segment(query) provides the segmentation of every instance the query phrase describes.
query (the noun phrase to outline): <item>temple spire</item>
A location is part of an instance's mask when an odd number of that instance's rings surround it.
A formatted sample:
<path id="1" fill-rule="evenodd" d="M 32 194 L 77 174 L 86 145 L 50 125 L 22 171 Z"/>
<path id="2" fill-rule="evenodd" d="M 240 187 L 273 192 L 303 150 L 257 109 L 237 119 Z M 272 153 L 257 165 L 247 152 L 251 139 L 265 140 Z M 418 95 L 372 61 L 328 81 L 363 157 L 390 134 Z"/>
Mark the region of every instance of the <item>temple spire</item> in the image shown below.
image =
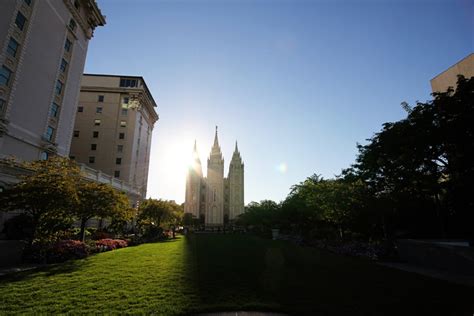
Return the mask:
<path id="1" fill-rule="evenodd" d="M 194 147 L 193 151 L 196 152 L 197 152 L 197 142 L 195 138 Z"/>
<path id="2" fill-rule="evenodd" d="M 235 146 L 235 152 L 238 152 L 238 146 L 237 141 L 236 139 Z"/>
<path id="3" fill-rule="evenodd" d="M 214 147 L 219 147 L 218 138 L 218 126 L 216 125 L 215 135 L 214 142 Z"/>

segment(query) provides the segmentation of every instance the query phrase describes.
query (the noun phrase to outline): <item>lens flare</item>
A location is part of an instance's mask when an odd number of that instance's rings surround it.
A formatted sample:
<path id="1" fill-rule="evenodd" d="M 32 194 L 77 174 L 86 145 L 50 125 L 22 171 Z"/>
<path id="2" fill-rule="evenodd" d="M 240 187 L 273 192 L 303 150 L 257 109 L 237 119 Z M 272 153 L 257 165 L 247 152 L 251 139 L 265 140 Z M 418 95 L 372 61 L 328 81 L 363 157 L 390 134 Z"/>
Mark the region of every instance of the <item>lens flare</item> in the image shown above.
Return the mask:
<path id="1" fill-rule="evenodd" d="M 285 174 L 287 172 L 288 168 L 287 164 L 284 162 L 280 163 L 277 167 L 277 171 L 281 173 L 281 174 Z"/>

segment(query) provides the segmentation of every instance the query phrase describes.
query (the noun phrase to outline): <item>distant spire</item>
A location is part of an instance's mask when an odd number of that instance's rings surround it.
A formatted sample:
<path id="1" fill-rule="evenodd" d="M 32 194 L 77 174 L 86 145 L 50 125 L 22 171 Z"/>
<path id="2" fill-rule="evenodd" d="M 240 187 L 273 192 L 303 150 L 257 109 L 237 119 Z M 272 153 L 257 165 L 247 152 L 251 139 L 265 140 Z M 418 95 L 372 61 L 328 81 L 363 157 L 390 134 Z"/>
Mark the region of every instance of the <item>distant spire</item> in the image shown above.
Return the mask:
<path id="1" fill-rule="evenodd" d="M 193 151 L 196 152 L 197 152 L 197 142 L 195 138 L 194 148 Z"/>
<path id="2" fill-rule="evenodd" d="M 218 127 L 216 124 L 215 136 L 214 143 L 214 147 L 218 147 L 219 146 L 218 139 Z"/>
<path id="3" fill-rule="evenodd" d="M 238 152 L 238 146 L 237 141 L 236 139 L 235 146 L 235 152 Z"/>

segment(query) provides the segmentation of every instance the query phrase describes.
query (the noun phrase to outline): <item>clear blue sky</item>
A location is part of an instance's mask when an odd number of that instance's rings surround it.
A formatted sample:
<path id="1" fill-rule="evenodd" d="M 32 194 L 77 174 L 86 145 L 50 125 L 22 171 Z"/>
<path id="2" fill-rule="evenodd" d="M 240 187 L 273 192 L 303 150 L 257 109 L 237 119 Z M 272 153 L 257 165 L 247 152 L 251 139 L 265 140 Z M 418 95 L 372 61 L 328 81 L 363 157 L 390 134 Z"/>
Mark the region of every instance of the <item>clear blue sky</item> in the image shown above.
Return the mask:
<path id="1" fill-rule="evenodd" d="M 352 164 L 356 155 L 356 142 L 362 143 L 380 129 L 382 123 L 401 119 L 405 114 L 400 105 L 403 100 L 411 104 L 417 100 L 424 101 L 430 98 L 430 79 L 474 51 L 474 2 L 470 0 L 424 0 L 282 1 L 210 1 L 98 0 L 99 5 L 107 18 L 107 26 L 97 29 L 89 47 L 85 72 L 138 75 L 144 77 L 158 105 L 159 120 L 153 132 L 148 192 L 151 197 L 184 201 L 185 165 L 196 137 L 204 166 L 212 144 L 215 125 L 219 125 L 219 135 L 227 170 L 236 138 L 245 163 L 245 202 L 264 199 L 282 200 L 287 196 L 290 186 L 315 173 L 330 178 Z"/>

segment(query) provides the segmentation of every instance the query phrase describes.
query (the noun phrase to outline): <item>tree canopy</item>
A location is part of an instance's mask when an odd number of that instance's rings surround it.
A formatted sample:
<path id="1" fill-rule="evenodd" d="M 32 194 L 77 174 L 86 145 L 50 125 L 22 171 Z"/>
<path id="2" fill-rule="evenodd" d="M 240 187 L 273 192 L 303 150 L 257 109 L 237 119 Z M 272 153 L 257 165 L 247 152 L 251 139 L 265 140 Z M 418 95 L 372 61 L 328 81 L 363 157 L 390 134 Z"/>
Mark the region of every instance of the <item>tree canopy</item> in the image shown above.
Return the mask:
<path id="1" fill-rule="evenodd" d="M 399 236 L 424 237 L 466 237 L 474 239 L 474 188 L 472 181 L 474 174 L 474 77 L 469 79 L 460 76 L 456 88 L 443 93 L 434 93 L 432 100 L 411 107 L 405 103 L 401 105 L 407 112 L 407 117 L 399 121 L 386 123 L 365 145 L 358 145 L 358 154 L 354 165 L 342 171 L 341 175 L 327 180 L 315 175 L 292 187 L 286 199 L 279 204 L 269 201 L 251 202 L 239 219 L 241 223 L 268 230 L 272 227 L 280 227 L 284 230 L 311 238 L 376 238 L 395 238 Z"/>

